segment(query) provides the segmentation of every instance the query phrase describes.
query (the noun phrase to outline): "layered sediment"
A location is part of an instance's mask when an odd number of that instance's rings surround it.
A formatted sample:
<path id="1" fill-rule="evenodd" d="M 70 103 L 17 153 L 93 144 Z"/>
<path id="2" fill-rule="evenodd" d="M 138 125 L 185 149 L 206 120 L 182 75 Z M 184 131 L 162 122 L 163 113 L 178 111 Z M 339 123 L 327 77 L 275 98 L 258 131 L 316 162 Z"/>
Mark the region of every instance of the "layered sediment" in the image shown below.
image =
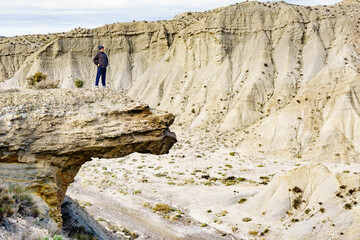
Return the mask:
<path id="1" fill-rule="evenodd" d="M 36 91 L 31 90 L 23 91 L 6 91 L 0 93 L 0 182 L 12 182 L 22 184 L 31 189 L 44 200 L 49 207 L 50 217 L 61 223 L 60 205 L 65 197 L 66 190 L 83 163 L 90 161 L 92 157 L 105 158 L 123 157 L 134 152 L 158 154 L 166 154 L 176 141 L 176 135 L 168 130 L 174 120 L 174 116 L 168 113 L 152 110 L 146 105 L 130 99 L 119 92 L 108 90 L 77 90 L 55 89 Z"/>
<path id="2" fill-rule="evenodd" d="M 211 134 L 217 132 L 234 132 L 234 143 L 245 156 L 268 155 L 305 158 L 310 157 L 319 161 L 358 161 L 360 151 L 359 118 L 360 36 L 359 1 L 347 1 L 329 6 L 302 6 L 278 2 L 266 3 L 251 1 L 199 13 L 191 12 L 181 14 L 168 21 L 123 23 L 116 23 L 93 29 L 77 29 L 58 37 L 30 55 L 13 75 L 9 74 L 7 85 L 25 85 L 25 78 L 39 71 L 47 74 L 49 80 L 60 81 L 61 88 L 73 88 L 75 78 L 82 78 L 87 86 L 93 85 L 96 68 L 91 61 L 97 50 L 98 45 L 104 45 L 109 56 L 108 81 L 111 88 L 127 90 L 129 95 L 162 110 L 170 111 L 177 116 L 176 124 L 191 130 L 202 130 Z"/>

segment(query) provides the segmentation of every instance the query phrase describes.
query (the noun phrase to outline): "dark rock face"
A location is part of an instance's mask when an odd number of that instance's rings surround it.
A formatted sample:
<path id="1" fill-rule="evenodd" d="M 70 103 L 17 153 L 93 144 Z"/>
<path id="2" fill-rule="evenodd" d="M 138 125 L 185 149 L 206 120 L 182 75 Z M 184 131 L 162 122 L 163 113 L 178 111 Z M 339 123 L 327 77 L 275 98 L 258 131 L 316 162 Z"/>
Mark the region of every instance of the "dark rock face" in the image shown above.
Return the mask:
<path id="1" fill-rule="evenodd" d="M 61 211 L 63 219 L 63 229 L 67 232 L 72 236 L 78 232 L 86 233 L 87 235 L 95 237 L 97 239 L 120 239 L 116 235 L 112 233 L 105 228 L 79 205 L 80 204 L 67 196 L 64 200 L 61 206 Z"/>

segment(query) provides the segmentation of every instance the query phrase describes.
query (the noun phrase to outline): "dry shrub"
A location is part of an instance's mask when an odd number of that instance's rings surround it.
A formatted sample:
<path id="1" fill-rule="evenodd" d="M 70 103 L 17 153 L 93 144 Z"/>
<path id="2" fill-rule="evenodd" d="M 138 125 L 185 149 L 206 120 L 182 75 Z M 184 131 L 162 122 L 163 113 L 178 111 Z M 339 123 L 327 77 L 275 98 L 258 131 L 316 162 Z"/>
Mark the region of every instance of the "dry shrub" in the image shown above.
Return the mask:
<path id="1" fill-rule="evenodd" d="M 48 76 L 40 72 L 38 72 L 33 75 L 29 77 L 26 79 L 27 83 L 27 84 L 30 88 L 41 89 L 46 89 L 57 88 L 60 81 L 59 80 L 55 81 L 50 80 L 46 80 Z"/>
<path id="2" fill-rule="evenodd" d="M 7 220 L 5 219 L 14 215 L 14 214 L 18 214 L 25 217 L 36 217 L 39 215 L 39 211 L 29 192 L 23 188 L 17 185 L 4 185 L 0 187 L 0 224 Z"/>

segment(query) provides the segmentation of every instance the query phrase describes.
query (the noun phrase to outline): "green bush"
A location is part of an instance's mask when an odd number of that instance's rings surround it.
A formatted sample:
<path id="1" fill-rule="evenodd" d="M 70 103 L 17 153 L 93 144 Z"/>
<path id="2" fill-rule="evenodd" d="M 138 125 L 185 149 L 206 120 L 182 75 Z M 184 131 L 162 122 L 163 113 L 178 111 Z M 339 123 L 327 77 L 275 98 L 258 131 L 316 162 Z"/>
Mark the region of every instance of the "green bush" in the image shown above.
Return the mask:
<path id="1" fill-rule="evenodd" d="M 53 240 L 63 240 L 63 237 L 60 235 L 54 235 L 52 239 Z"/>
<path id="2" fill-rule="evenodd" d="M 84 81 L 81 79 L 75 79 L 75 82 L 74 83 L 77 88 L 82 88 L 84 84 Z"/>

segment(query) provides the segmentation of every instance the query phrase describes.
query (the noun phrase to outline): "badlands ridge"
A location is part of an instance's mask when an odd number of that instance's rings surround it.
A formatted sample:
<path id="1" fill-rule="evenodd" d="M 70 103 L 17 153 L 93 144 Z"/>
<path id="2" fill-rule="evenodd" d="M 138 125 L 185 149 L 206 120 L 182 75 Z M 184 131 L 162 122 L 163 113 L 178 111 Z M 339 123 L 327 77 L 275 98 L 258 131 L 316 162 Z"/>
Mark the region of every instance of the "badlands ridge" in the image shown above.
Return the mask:
<path id="1" fill-rule="evenodd" d="M 234 143 L 244 155 L 272 154 L 286 156 L 296 156 L 329 161 L 356 161 L 360 148 L 359 113 L 360 23 L 360 5 L 357 1 L 329 6 L 310 7 L 293 5 L 282 2 L 264 3 L 252 1 L 207 11 L 183 13 L 168 21 L 121 23 L 113 24 L 94 29 L 76 29 L 70 32 L 45 36 L 25 36 L 0 39 L 0 80 L 11 86 L 24 86 L 26 77 L 38 71 L 46 73 L 51 80 L 59 80 L 61 88 L 74 88 L 74 79 L 79 78 L 85 80 L 85 87 L 91 87 L 96 70 L 91 61 L 99 44 L 105 45 L 110 59 L 109 82 L 110 88 L 127 90 L 129 95 L 160 109 L 169 111 L 176 115 L 176 124 L 192 130 L 214 131 L 237 131 Z"/>
<path id="2" fill-rule="evenodd" d="M 208 11 L 183 13 L 168 21 L 117 23 L 93 29 L 75 29 L 67 33 L 0 38 L 0 140 L 0 178 L 21 181 L 35 190 L 47 203 L 51 217 L 61 223 L 60 205 L 69 186 L 68 194 L 108 229 L 123 237 L 120 225 L 138 233 L 141 239 L 359 239 L 360 165 L 360 1 L 348 0 L 335 5 L 307 7 L 278 2 L 266 3 L 250 1 Z M 92 89 L 96 68 L 91 61 L 99 44 L 104 45 L 110 60 L 108 76 L 109 89 Z M 61 89 L 36 91 L 27 89 L 26 78 L 39 71 L 45 73 L 49 83 L 58 81 Z M 172 130 L 177 133 L 179 142 L 173 148 L 168 156 L 129 154 L 135 152 L 166 153 L 177 139 L 168 129 L 174 120 Z M 84 80 L 86 89 L 73 89 L 76 78 Z M 156 210 L 158 205 L 171 207 L 172 211 Z M 59 143 L 56 139 L 66 139 L 70 144 Z M 106 162 L 102 158 L 123 157 Z M 45 192 L 35 186 L 46 186 Z M 159 111 L 153 108 L 170 112 L 174 115 Z"/>

